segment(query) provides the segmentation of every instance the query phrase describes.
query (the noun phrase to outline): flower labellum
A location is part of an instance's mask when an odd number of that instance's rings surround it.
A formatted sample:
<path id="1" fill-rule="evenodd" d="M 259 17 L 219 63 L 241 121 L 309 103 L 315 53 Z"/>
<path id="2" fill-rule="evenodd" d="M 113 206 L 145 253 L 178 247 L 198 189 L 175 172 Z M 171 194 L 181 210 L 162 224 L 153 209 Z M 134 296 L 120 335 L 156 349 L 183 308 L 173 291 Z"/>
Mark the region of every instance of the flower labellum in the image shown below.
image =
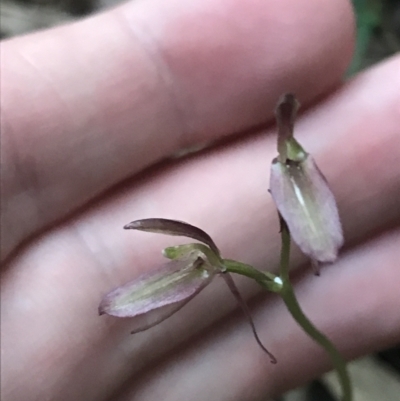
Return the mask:
<path id="1" fill-rule="evenodd" d="M 311 156 L 307 154 L 301 146 L 293 137 L 293 124 L 298 105 L 297 101 L 292 94 L 286 94 L 280 99 L 276 111 L 276 116 L 278 124 L 278 146 L 279 156 L 272 161 L 270 180 L 270 191 L 279 212 L 289 228 L 292 237 L 303 252 L 316 262 L 333 262 L 337 257 L 339 248 L 343 245 L 342 229 L 335 200 L 326 180 L 318 168 Z"/>
<path id="2" fill-rule="evenodd" d="M 103 298 L 99 307 L 99 315 L 106 314 L 119 317 L 130 317 L 134 326 L 132 333 L 140 332 L 154 326 L 169 317 L 180 309 L 211 282 L 217 272 L 208 262 L 204 254 L 197 250 L 193 250 L 180 258 L 169 261 L 159 269 L 143 275 L 136 279 L 112 291 Z"/>

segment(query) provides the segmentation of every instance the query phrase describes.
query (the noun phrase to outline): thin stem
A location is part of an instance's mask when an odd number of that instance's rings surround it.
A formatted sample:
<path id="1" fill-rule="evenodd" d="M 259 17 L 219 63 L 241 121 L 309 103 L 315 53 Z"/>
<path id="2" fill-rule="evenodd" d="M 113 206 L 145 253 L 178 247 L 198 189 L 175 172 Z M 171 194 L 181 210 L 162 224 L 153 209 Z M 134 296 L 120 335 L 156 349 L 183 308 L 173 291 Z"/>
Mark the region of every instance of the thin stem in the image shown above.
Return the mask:
<path id="1" fill-rule="evenodd" d="M 282 288 L 282 284 L 281 279 L 277 276 L 269 272 L 260 271 L 256 269 L 252 266 L 233 260 L 227 259 L 223 259 L 222 262 L 227 272 L 229 272 L 246 276 L 255 280 L 262 286 L 268 290 L 274 292 L 280 292 Z"/>
<path id="2" fill-rule="evenodd" d="M 310 337 L 326 350 L 330 357 L 333 365 L 338 375 L 342 390 L 342 401 L 352 401 L 352 388 L 350 378 L 347 370 L 346 363 L 339 352 L 326 336 L 319 331 L 305 315 L 300 306 L 295 295 L 294 291 L 289 279 L 290 236 L 290 234 L 287 226 L 281 217 L 281 234 L 282 242 L 280 266 L 280 273 L 283 284 L 281 295 L 290 313 L 296 321 Z"/>

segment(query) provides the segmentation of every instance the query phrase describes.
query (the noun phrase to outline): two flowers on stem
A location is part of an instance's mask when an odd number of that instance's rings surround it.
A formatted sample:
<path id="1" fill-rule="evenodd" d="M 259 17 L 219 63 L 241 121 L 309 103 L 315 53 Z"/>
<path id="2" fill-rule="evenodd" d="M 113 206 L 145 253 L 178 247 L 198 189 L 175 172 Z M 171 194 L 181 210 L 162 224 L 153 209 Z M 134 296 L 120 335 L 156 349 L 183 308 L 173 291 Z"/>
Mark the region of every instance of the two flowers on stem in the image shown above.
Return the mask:
<path id="1" fill-rule="evenodd" d="M 165 320 L 180 309 L 212 281 L 216 275 L 222 276 L 247 317 L 257 343 L 268 355 L 272 363 L 276 363 L 276 357 L 264 347 L 258 336 L 247 305 L 241 296 L 232 278 L 231 273 L 244 275 L 257 281 L 263 288 L 281 295 L 292 316 L 311 337 L 326 349 L 338 374 L 343 390 L 343 401 L 352 400 L 351 385 L 344 361 L 336 349 L 324 335 L 318 331 L 306 317 L 298 304 L 289 279 L 289 266 L 290 238 L 292 237 L 304 254 L 310 257 L 316 273 L 319 274 L 319 263 L 332 262 L 336 260 L 339 248 L 343 245 L 343 234 L 335 200 L 326 180 L 311 157 L 293 137 L 294 122 L 299 104 L 293 94 L 285 94 L 280 98 L 275 111 L 278 130 L 278 156 L 272 161 L 270 177 L 270 192 L 278 210 L 281 226 L 282 248 L 279 275 L 257 270 L 253 267 L 240 262 L 222 258 L 219 250 L 210 236 L 201 229 L 186 223 L 174 220 L 155 218 L 134 221 L 128 224 L 124 228 L 192 238 L 201 243 L 186 244 L 163 249 L 163 255 L 170 260 L 161 267 L 142 276 L 112 291 L 103 298 L 99 307 L 99 313 L 120 317 L 132 317 L 132 333 L 146 330 Z"/>

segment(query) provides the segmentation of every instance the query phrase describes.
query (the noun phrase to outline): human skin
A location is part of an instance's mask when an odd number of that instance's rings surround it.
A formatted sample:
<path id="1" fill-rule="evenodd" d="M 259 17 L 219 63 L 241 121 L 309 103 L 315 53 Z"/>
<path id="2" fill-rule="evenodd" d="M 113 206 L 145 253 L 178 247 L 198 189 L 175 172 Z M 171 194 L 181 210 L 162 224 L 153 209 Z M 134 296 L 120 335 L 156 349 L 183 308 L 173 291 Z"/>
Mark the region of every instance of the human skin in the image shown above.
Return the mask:
<path id="1" fill-rule="evenodd" d="M 39 400 L 132 401 L 262 400 L 309 380 L 330 367 L 328 356 L 301 331 L 275 295 L 267 295 L 245 278 L 236 280 L 250 304 L 260 337 L 279 360 L 274 366 L 257 345 L 231 294 L 217 279 L 177 314 L 151 330 L 131 336 L 129 320 L 96 315 L 101 297 L 113 288 L 162 263 L 161 248 L 179 243 L 179 239 L 121 229 L 127 222 L 140 218 L 163 217 L 187 221 L 209 232 L 226 258 L 241 260 L 262 269 L 276 270 L 279 253 L 278 218 L 268 190 L 269 164 L 276 155 L 276 137 L 272 126 L 274 105 L 282 92 L 293 91 L 304 105 L 295 129 L 296 137 L 314 157 L 336 195 L 347 241 L 338 262 L 323 269 L 319 278 L 311 274 L 304 258 L 294 251 L 296 291 L 301 305 L 314 323 L 327 334 L 348 359 L 397 343 L 400 338 L 400 298 L 398 294 L 400 247 L 400 134 L 400 57 L 395 57 L 344 83 L 340 83 L 353 49 L 353 16 L 348 1 L 312 0 L 226 0 L 173 2 L 136 1 L 76 23 L 1 43 L 2 241 L 1 302 L 1 389 L 3 401 Z M 222 143 L 179 160 L 164 160 L 179 150 L 223 138 Z"/>

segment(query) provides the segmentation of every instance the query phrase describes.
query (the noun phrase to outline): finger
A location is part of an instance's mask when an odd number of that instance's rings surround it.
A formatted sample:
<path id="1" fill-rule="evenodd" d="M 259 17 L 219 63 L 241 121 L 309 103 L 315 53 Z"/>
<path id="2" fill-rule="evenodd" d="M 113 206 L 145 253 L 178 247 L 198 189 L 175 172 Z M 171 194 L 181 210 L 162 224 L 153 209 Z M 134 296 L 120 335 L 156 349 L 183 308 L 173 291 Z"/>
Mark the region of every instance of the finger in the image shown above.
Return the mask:
<path id="1" fill-rule="evenodd" d="M 129 320 L 101 319 L 96 315 L 101 296 L 114 287 L 130 280 L 161 262 L 160 251 L 164 246 L 176 244 L 173 239 L 142 233 L 129 234 L 121 227 L 131 220 L 147 217 L 179 218 L 199 226 L 209 232 L 225 256 L 250 263 L 261 268 L 273 269 L 277 264 L 279 243 L 277 214 L 267 191 L 269 163 L 276 154 L 274 139 L 262 135 L 234 142 L 227 146 L 204 153 L 149 174 L 141 181 L 104 200 L 90 211 L 37 241 L 2 274 L 3 364 L 13 367 L 4 384 L 17 399 L 23 399 L 26 394 L 38 394 L 45 398 L 44 389 L 60 398 L 61 390 L 68 390 L 71 399 L 96 400 L 112 392 L 128 378 L 203 330 L 234 308 L 234 301 L 216 282 L 164 324 L 133 338 L 129 334 Z M 298 136 L 306 149 L 312 152 L 339 199 L 339 209 L 344 223 L 347 243 L 354 243 L 400 222 L 400 212 L 395 201 L 400 196 L 400 180 L 395 162 L 400 155 L 399 118 L 396 107 L 400 102 L 400 91 L 396 80 L 400 58 L 396 58 L 366 73 L 347 85 L 332 98 L 312 111 L 299 122 Z M 25 369 L 36 373 L 16 389 L 9 383 L 15 383 Z M 37 367 L 39 353 L 46 362 Z M 377 94 L 373 102 L 365 96 L 371 93 Z M 253 288 L 243 288 L 248 295 L 255 292 Z M 27 339 L 23 330 L 30 327 L 30 335 Z M 381 91 L 387 79 L 392 83 Z M 302 259 L 298 257 L 294 260 L 300 264 Z"/>
<path id="2" fill-rule="evenodd" d="M 271 365 L 251 338 L 249 326 L 237 313 L 218 323 L 207 336 L 200 335 L 188 345 L 174 351 L 173 357 L 150 369 L 143 375 L 133 380 L 117 401 L 148 401 L 156 399 L 156 394 L 162 394 L 165 401 L 184 401 L 189 393 L 192 400 L 216 399 L 220 401 L 259 400 L 278 395 L 312 379 L 331 367 L 329 356 L 305 334 L 288 313 L 282 301 L 263 296 L 252 310 L 260 332 L 273 350 L 278 359 L 277 365 Z M 307 274 L 296 284 L 296 294 L 307 315 L 320 330 L 327 335 L 347 358 L 353 358 L 397 343 L 400 337 L 400 301 L 397 284 L 400 276 L 397 262 L 400 256 L 400 228 L 347 253 L 337 264 L 324 270 L 320 278 Z"/>
<path id="3" fill-rule="evenodd" d="M 147 166 L 181 148 L 206 141 L 265 122 L 270 118 L 277 98 L 285 89 L 295 91 L 307 103 L 339 81 L 350 57 L 352 48 L 352 16 L 348 1 L 294 1 L 276 2 L 225 0 L 214 1 L 166 2 L 154 0 L 129 3 L 115 10 L 74 24 L 2 43 L 2 107 L 3 197 L 3 256 L 28 235 L 66 215 L 106 189 Z"/>

